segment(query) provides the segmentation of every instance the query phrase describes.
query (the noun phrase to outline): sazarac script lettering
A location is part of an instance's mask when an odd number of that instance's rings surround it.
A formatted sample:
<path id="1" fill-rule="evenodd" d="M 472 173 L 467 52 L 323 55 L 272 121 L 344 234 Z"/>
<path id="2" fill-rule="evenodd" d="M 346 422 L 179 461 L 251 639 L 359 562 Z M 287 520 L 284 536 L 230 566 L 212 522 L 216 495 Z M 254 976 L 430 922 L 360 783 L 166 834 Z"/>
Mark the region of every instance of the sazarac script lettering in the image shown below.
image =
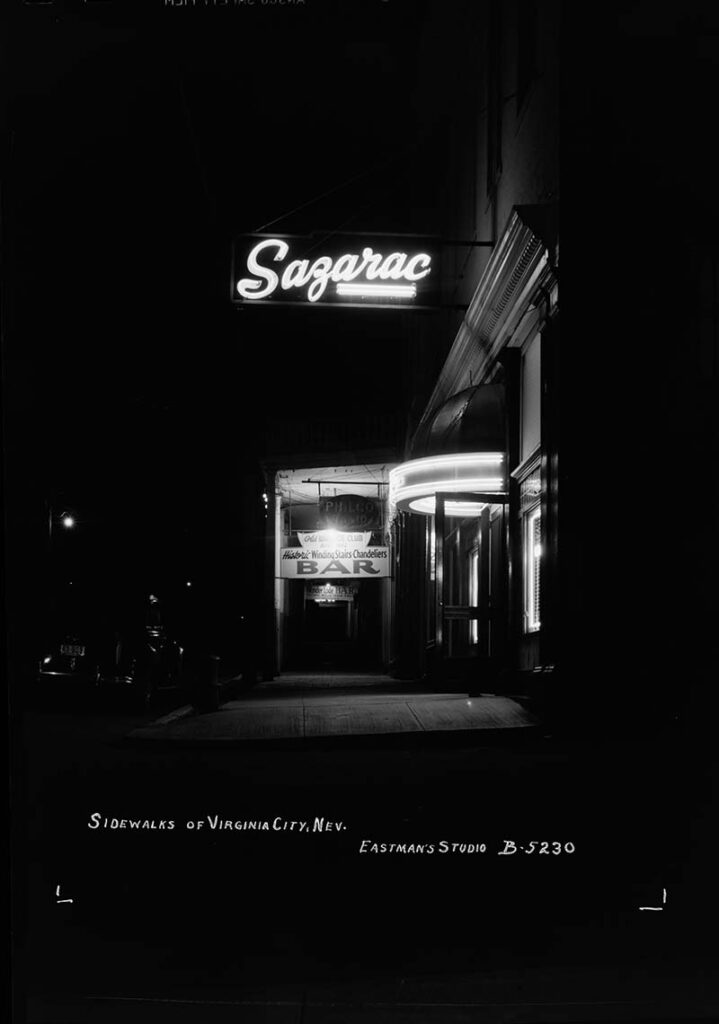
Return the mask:
<path id="1" fill-rule="evenodd" d="M 306 289 L 306 297 L 310 303 L 315 303 L 322 297 L 331 282 L 340 285 L 352 282 L 369 284 L 407 282 L 409 286 L 427 277 L 431 272 L 432 257 L 423 251 L 412 255 L 397 250 L 386 254 L 374 251 L 371 247 L 364 247 L 360 253 L 345 253 L 336 258 L 320 256 L 311 261 L 307 259 L 288 259 L 291 250 L 287 241 L 277 238 L 260 240 L 251 250 L 247 258 L 247 269 L 250 275 L 237 281 L 236 291 L 244 299 L 249 301 L 266 299 L 278 290 L 282 292 Z"/>

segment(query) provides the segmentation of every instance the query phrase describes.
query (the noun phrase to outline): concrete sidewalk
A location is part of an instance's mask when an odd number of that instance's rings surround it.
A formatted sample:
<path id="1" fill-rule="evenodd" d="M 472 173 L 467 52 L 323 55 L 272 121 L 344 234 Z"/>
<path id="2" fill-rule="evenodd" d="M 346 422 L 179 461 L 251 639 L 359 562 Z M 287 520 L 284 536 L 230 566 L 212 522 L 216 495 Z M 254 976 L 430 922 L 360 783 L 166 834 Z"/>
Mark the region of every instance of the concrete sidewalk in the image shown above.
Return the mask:
<path id="1" fill-rule="evenodd" d="M 471 698 L 465 694 L 427 693 L 416 687 L 406 689 L 388 676 L 327 675 L 283 676 L 278 680 L 262 684 L 239 698 L 228 702 L 216 712 L 197 714 L 188 706 L 130 732 L 128 740 L 190 743 L 249 743 L 257 741 L 317 740 L 338 737 L 366 737 L 524 729 L 538 726 L 537 721 L 515 701 L 508 697 L 489 694 Z"/>

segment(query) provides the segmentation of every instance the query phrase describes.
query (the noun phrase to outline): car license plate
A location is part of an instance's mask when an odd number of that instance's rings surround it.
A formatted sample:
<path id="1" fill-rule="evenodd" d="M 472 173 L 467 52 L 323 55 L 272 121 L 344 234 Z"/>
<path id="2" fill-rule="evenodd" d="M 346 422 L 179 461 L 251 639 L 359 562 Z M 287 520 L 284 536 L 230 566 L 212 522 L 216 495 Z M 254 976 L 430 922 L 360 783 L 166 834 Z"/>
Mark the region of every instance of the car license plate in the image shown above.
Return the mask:
<path id="1" fill-rule="evenodd" d="M 85 647 L 79 645 L 63 644 L 60 648 L 60 654 L 71 657 L 81 657 L 85 655 Z"/>

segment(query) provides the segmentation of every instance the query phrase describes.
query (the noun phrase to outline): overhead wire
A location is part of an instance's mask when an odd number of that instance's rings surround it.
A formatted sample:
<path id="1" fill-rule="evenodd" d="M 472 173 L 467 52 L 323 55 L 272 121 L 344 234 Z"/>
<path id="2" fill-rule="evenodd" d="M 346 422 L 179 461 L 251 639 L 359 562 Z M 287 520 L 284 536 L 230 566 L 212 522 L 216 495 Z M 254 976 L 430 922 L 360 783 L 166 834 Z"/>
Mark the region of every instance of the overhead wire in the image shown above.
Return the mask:
<path id="1" fill-rule="evenodd" d="M 339 191 L 364 177 L 368 177 L 395 162 L 408 151 L 417 147 L 417 142 L 412 142 L 403 147 L 392 156 L 376 165 L 360 172 L 343 182 L 329 189 L 286 212 L 272 220 L 255 229 L 253 233 L 260 233 L 306 208 Z"/>

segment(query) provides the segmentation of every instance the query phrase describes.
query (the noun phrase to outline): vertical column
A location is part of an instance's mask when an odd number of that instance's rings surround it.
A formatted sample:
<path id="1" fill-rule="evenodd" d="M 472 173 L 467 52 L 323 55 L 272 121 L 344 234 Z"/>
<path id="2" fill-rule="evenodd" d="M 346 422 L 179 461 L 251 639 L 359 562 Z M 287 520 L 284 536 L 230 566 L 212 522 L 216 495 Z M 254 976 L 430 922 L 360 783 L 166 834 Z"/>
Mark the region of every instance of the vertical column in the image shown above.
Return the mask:
<path id="1" fill-rule="evenodd" d="M 398 532 L 399 556 L 396 603 L 397 657 L 397 676 L 402 679 L 415 679 L 422 676 L 424 665 L 424 651 L 426 627 L 424 601 L 425 595 L 425 537 L 426 521 L 424 516 L 401 513 Z"/>
<path id="2" fill-rule="evenodd" d="M 541 478 L 542 566 L 540 580 L 540 603 L 542 624 L 540 634 L 540 661 L 542 665 L 556 664 L 559 656 L 559 634 L 560 626 L 558 585 L 559 535 L 559 330 L 558 315 L 546 322 L 541 333 L 541 412 L 542 447 Z"/>
<path id="3" fill-rule="evenodd" d="M 504 602 L 507 612 L 506 636 L 507 646 L 507 666 L 510 670 L 519 668 L 519 649 L 522 637 L 523 608 L 522 541 L 522 527 L 520 515 L 520 490 L 518 482 L 510 473 L 518 467 L 520 459 L 521 361 L 520 349 L 504 349 L 499 358 L 504 370 L 505 394 L 505 427 L 506 466 L 509 502 L 505 509 L 505 545 L 507 566 L 506 573 L 506 598 Z"/>
<path id="4" fill-rule="evenodd" d="M 261 660 L 261 647 L 264 636 L 262 625 L 263 607 L 266 601 L 262 560 L 257 553 L 262 551 L 262 539 L 265 529 L 261 511 L 263 504 L 261 500 L 261 478 L 257 470 L 253 472 L 248 469 L 243 475 L 242 492 L 242 558 L 238 573 L 238 585 L 241 589 L 244 627 L 241 657 L 243 682 L 251 686 L 257 682 L 257 673 Z"/>
<path id="5" fill-rule="evenodd" d="M 264 681 L 271 680 L 278 672 L 277 656 L 277 623 L 275 573 L 277 558 L 276 551 L 277 505 L 273 478 L 266 486 L 264 493 L 267 497 L 264 514 L 263 577 L 263 637 L 262 676 Z"/>
<path id="6" fill-rule="evenodd" d="M 436 588 L 435 633 L 435 648 L 436 668 L 441 668 L 446 643 L 448 639 L 445 635 L 444 610 L 447 597 L 447 575 L 445 563 L 445 508 L 443 495 L 437 494 L 435 498 L 435 584 Z"/>
<path id="7" fill-rule="evenodd" d="M 275 483 L 274 492 L 274 597 L 275 619 L 275 654 L 276 674 L 280 674 L 282 669 L 284 636 L 284 611 L 286 586 L 285 582 L 281 577 L 280 558 L 281 548 L 284 542 L 284 516 L 282 508 L 282 496 Z"/>
<path id="8" fill-rule="evenodd" d="M 490 637 L 492 626 L 490 603 L 490 508 L 487 504 L 480 514 L 478 528 L 479 556 L 478 605 L 482 615 L 479 621 L 479 653 L 481 657 L 488 658 L 491 650 Z"/>

